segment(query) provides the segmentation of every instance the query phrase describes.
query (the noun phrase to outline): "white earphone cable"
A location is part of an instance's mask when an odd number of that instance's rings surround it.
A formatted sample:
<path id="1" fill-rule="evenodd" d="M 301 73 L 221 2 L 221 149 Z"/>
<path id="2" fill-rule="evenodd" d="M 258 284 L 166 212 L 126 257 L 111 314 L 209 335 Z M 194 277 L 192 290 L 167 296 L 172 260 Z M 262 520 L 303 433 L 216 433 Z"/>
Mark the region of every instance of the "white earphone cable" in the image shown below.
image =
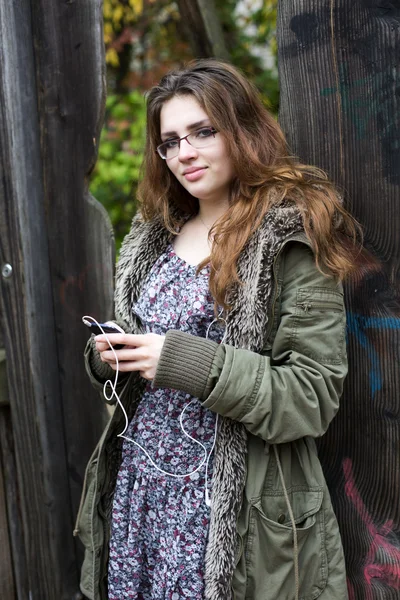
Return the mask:
<path id="1" fill-rule="evenodd" d="M 106 339 L 113 353 L 116 365 L 116 373 L 114 383 L 110 380 L 106 381 L 103 388 L 103 393 L 107 401 L 111 401 L 114 396 L 124 415 L 125 421 L 125 426 L 122 432 L 116 435 L 138 446 L 149 460 L 152 466 L 158 471 L 165 475 L 179 479 L 193 475 L 197 472 L 206 464 L 205 475 L 205 501 L 207 506 L 211 507 L 211 500 L 208 488 L 208 467 L 210 459 L 215 447 L 217 434 L 218 420 L 218 413 L 216 417 L 212 447 L 210 451 L 207 455 L 207 450 L 204 444 L 194 438 L 184 429 L 183 422 L 183 416 L 186 410 L 192 403 L 194 398 L 183 408 L 179 418 L 180 426 L 185 436 L 200 446 L 204 453 L 203 458 L 198 466 L 193 471 L 183 474 L 177 474 L 168 472 L 158 467 L 145 448 L 134 440 L 124 435 L 127 430 L 129 425 L 128 416 L 116 390 L 119 372 L 119 363 L 117 355 L 106 333 L 96 319 L 90 316 L 85 316 L 84 318 L 96 324 L 102 332 Z M 206 338 L 208 338 L 209 330 L 214 323 L 219 320 L 225 320 L 218 317 L 211 322 L 207 329 Z M 108 386 L 111 390 L 111 394 L 107 393 Z"/>

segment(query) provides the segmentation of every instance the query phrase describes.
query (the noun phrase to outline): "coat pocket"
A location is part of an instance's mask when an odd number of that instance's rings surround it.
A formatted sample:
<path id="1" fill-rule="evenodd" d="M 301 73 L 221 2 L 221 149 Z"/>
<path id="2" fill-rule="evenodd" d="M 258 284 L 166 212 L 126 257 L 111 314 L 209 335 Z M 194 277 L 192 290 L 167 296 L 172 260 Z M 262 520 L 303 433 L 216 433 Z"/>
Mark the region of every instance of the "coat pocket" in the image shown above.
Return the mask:
<path id="1" fill-rule="evenodd" d="M 327 288 L 309 287 L 311 288 L 300 288 L 297 293 L 295 312 L 293 317 L 290 344 L 292 349 L 322 364 L 341 364 L 345 355 L 345 327 L 346 323 L 343 299 L 343 293 Z"/>
<path id="2" fill-rule="evenodd" d="M 246 552 L 246 561 L 249 583 L 246 598 L 254 600 L 292 600 L 295 596 L 294 557 L 294 542 L 292 525 L 288 514 L 287 505 L 283 494 L 271 493 L 254 501 L 250 513 L 249 531 Z M 314 491 L 298 489 L 288 493 L 296 524 L 298 548 L 299 579 L 300 587 L 299 596 L 301 600 L 313 600 L 321 594 L 326 585 L 328 573 L 324 534 L 324 513 L 321 508 L 323 496 L 322 490 Z"/>

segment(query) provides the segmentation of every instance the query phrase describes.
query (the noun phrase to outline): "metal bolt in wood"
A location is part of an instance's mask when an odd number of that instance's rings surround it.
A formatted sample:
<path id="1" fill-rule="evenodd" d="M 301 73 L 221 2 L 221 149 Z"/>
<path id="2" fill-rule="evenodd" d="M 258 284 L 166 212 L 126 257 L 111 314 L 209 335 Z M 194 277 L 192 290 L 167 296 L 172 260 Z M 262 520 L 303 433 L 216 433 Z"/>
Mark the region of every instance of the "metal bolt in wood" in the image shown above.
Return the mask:
<path id="1" fill-rule="evenodd" d="M 11 265 L 8 263 L 7 263 L 2 266 L 2 277 L 6 279 L 11 277 L 12 273 L 13 270 Z"/>

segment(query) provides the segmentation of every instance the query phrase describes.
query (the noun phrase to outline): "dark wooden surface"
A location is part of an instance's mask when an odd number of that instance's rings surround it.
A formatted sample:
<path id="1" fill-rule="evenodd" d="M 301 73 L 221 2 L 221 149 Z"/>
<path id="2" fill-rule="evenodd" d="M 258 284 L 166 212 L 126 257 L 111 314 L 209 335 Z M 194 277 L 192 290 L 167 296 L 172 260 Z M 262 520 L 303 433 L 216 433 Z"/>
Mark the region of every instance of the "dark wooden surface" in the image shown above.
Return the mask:
<path id="1" fill-rule="evenodd" d="M 320 443 L 320 454 L 341 528 L 346 557 L 350 600 L 394 600 L 400 597 L 400 283 L 400 143 L 400 7 L 399 2 L 311 0 L 282 0 L 279 4 L 278 31 L 279 65 L 281 92 L 280 122 L 289 139 L 293 153 L 303 161 L 323 167 L 334 181 L 343 188 L 346 205 L 362 224 L 365 234 L 365 244 L 380 266 L 377 270 L 361 273 L 358 281 L 347 284 L 345 289 L 348 314 L 348 338 L 349 372 L 339 414 Z"/>
<path id="2" fill-rule="evenodd" d="M 193 53 L 196 58 L 201 58 L 216 57 L 222 59 L 229 60 L 229 53 L 226 47 L 220 22 L 216 10 L 214 0 L 177 0 L 182 24 Z"/>
<path id="3" fill-rule="evenodd" d="M 14 573 L 18 568 L 17 564 L 14 568 L 11 541 L 15 540 L 10 534 L 10 527 L 12 527 L 13 519 L 9 512 L 13 510 L 13 504 L 10 502 L 11 494 L 10 484 L 16 484 L 15 469 L 10 468 L 12 462 L 14 458 L 9 446 L 9 439 L 12 434 L 9 416 L 10 412 L 6 366 L 6 360 L 2 333 L 0 328 L 0 597 L 12 600 L 16 599 L 16 593 L 14 579 Z M 10 471 L 14 473 L 14 481 L 9 477 Z M 14 497 L 14 507 L 16 504 Z"/>
<path id="4" fill-rule="evenodd" d="M 76 600 L 81 597 L 78 586 L 81 550 L 72 535 L 86 461 L 99 437 L 106 419 L 106 412 L 99 397 L 93 391 L 84 372 L 82 357 L 87 331 L 81 323 L 81 316 L 86 313 L 106 320 L 112 313 L 114 248 L 111 227 L 104 211 L 87 193 L 88 177 L 94 165 L 104 110 L 105 76 L 101 5 L 97 0 L 57 3 L 17 0 L 0 5 L 0 266 L 10 262 L 13 268 L 12 277 L 0 279 L 0 314 L 7 358 L 11 419 L 16 461 L 15 472 L 9 474 L 20 502 L 22 529 L 18 534 L 18 523 L 10 523 L 13 560 L 23 560 L 17 553 L 21 546 L 17 535 L 22 534 L 27 567 L 25 581 L 22 568 L 17 574 L 18 600 Z M 19 519 L 14 510 L 10 519 Z"/>
<path id="5" fill-rule="evenodd" d="M 21 496 L 19 491 L 15 455 L 15 447 L 13 437 L 13 432 L 10 409 L 3 406 L 0 410 L 0 438 L 1 458 L 5 495 L 7 510 L 9 541 L 11 551 L 10 562 L 8 567 L 10 567 L 14 576 L 14 582 L 17 600 L 22 599 L 29 598 L 29 588 L 28 571 L 26 557 L 22 516 L 21 507 Z M 9 600 L 14 600 L 14 596 L 0 596 Z M 11 577 L 11 570 L 8 576 Z"/>
<path id="6" fill-rule="evenodd" d="M 0 547 L 0 597 L 10 600 L 14 600 L 15 596 L 15 592 L 12 560 L 8 521 L 6 494 L 4 475 L 3 461 L 0 459 L 0 538 L 1 542 Z M 2 420 L 3 416 L 4 407 L 0 407 L 0 421 Z"/>
<path id="7" fill-rule="evenodd" d="M 9 406 L 8 387 L 6 367 L 6 357 L 2 335 L 1 328 L 0 329 L 0 406 Z"/>

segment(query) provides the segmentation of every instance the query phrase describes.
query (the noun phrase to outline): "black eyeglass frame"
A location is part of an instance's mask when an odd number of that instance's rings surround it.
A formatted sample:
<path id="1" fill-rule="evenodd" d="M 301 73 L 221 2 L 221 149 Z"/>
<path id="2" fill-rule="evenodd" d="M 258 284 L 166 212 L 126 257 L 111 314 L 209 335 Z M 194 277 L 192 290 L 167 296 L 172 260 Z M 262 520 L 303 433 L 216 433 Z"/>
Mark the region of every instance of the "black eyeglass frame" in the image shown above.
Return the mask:
<path id="1" fill-rule="evenodd" d="M 188 144 L 197 149 L 188 139 L 191 136 L 200 131 L 209 130 L 215 138 L 215 134 L 219 132 L 212 126 L 205 126 L 199 128 L 199 129 L 186 135 L 181 138 L 172 138 L 163 142 L 159 145 L 158 145 L 156 149 L 156 153 L 160 156 L 160 158 L 164 160 L 168 160 L 176 157 L 179 153 L 181 141 L 186 140 Z M 160 149 L 161 148 L 170 141 L 179 142 L 178 149 L 178 153 L 174 156 L 168 158 L 162 155 Z M 207 146 L 201 146 L 199 149 Z"/>

